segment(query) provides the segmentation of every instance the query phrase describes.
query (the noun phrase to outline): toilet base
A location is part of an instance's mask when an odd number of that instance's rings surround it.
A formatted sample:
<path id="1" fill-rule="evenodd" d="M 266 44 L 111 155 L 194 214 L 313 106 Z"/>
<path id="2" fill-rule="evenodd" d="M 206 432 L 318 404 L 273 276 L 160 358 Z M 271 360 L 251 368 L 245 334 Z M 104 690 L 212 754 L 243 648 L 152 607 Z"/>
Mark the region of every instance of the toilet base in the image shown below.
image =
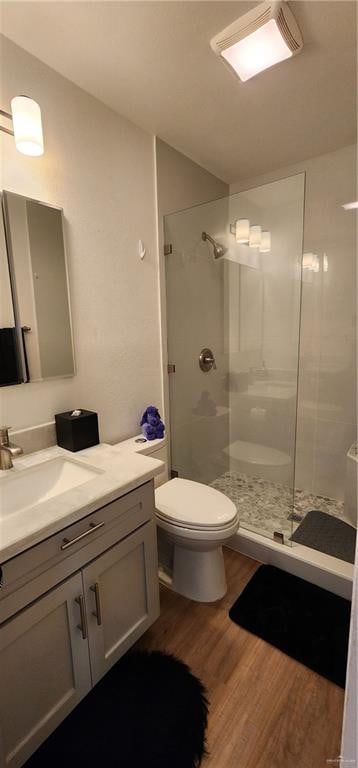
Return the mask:
<path id="1" fill-rule="evenodd" d="M 222 598 L 226 594 L 227 588 L 223 554 L 221 546 L 206 551 L 189 549 L 175 543 L 174 550 L 173 573 L 172 586 L 173 590 L 190 599 L 200 602 L 212 602 Z"/>

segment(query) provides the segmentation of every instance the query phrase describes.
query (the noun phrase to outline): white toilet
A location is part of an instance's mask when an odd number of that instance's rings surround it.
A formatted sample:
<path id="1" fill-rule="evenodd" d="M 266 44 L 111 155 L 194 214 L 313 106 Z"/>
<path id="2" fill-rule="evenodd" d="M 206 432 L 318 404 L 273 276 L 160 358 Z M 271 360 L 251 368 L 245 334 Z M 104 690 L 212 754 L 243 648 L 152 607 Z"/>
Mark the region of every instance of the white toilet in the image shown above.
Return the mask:
<path id="1" fill-rule="evenodd" d="M 166 439 L 142 442 L 138 442 L 139 436 L 116 446 L 123 450 L 134 450 L 165 462 L 165 469 L 156 479 L 155 501 L 158 527 L 174 546 L 172 588 L 177 592 L 191 599 L 201 602 L 209 602 L 217 600 L 224 596 L 227 590 L 222 546 L 238 531 L 239 523 L 237 511 L 233 502 L 222 493 L 206 485 L 181 478 L 168 479 Z"/>
<path id="2" fill-rule="evenodd" d="M 175 478 L 157 488 L 155 496 L 157 524 L 174 545 L 172 588 L 177 592 L 196 601 L 209 602 L 222 598 L 227 590 L 222 546 L 237 532 L 239 524 L 237 511 L 233 502 L 220 492 L 206 485 L 181 478 Z"/>

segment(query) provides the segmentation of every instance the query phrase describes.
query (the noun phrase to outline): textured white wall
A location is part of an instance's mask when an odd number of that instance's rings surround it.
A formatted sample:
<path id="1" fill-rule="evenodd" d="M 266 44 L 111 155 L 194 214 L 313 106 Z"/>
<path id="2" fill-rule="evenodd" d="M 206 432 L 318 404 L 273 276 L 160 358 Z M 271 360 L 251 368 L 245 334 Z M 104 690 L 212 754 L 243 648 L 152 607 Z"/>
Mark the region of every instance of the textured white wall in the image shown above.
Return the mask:
<path id="1" fill-rule="evenodd" d="M 239 181 L 231 186 L 232 193 L 305 171 L 306 177 L 304 232 L 304 251 L 316 253 L 320 257 L 321 267 L 319 273 L 305 273 L 302 289 L 301 337 L 300 342 L 297 451 L 296 456 L 296 487 L 342 500 L 344 494 L 347 450 L 357 437 L 356 393 L 357 389 L 356 350 L 357 335 L 356 330 L 357 292 L 356 217 L 354 212 L 343 211 L 342 204 L 357 199 L 356 182 L 356 146 L 353 145 L 259 177 Z M 322 266 L 324 253 L 328 261 L 328 272 L 323 272 Z"/>
<path id="2" fill-rule="evenodd" d="M 2 155 L 1 188 L 64 207 L 77 372 L 75 378 L 14 386 L 1 389 L 1 419 L 16 429 L 52 420 L 54 413 L 75 407 L 82 407 L 99 411 L 101 440 L 115 441 L 136 433 L 142 409 L 149 403 L 162 404 L 162 384 L 160 350 L 157 239 L 155 200 L 154 139 L 8 40 L 2 37 L 2 83 L 1 106 L 7 109 L 12 96 L 25 93 L 37 100 L 42 109 L 46 153 L 40 158 L 27 158 L 16 151 L 12 137 L 0 133 L 0 150 Z M 140 237 L 148 250 L 145 260 L 140 262 L 137 250 Z"/>

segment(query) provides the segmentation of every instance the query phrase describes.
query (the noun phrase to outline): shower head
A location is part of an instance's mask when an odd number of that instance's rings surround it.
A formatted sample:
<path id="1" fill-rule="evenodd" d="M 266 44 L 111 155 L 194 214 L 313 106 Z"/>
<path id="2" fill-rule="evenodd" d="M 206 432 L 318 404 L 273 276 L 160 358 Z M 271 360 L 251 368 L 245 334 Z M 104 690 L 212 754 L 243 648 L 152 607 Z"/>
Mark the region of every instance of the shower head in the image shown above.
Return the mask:
<path id="1" fill-rule="evenodd" d="M 208 241 L 212 244 L 213 248 L 214 256 L 215 259 L 219 259 L 221 257 L 226 253 L 227 249 L 226 247 L 219 243 L 207 233 L 206 232 L 202 232 L 202 240 L 204 241 Z"/>

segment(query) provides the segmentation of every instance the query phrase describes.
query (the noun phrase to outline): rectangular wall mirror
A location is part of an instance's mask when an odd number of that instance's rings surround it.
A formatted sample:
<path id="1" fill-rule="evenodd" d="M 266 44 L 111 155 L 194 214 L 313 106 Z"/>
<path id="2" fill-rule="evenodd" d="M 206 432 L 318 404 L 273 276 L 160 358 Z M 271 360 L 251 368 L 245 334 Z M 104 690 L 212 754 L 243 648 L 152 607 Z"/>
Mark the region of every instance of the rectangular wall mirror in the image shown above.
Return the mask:
<path id="1" fill-rule="evenodd" d="M 11 385 L 21 383 L 22 379 L 22 368 L 20 362 L 20 357 L 13 305 L 8 261 L 6 247 L 5 233 L 3 219 L 2 215 L 0 215 L 0 382 L 1 386 Z"/>
<path id="2" fill-rule="evenodd" d="M 67 265 L 63 229 L 63 213 L 61 209 L 5 190 L 2 194 L 2 208 L 5 231 L 5 239 L 2 232 L 1 253 L 1 282 L 0 385 L 24 382 L 31 382 L 73 376 L 75 372 Z"/>

